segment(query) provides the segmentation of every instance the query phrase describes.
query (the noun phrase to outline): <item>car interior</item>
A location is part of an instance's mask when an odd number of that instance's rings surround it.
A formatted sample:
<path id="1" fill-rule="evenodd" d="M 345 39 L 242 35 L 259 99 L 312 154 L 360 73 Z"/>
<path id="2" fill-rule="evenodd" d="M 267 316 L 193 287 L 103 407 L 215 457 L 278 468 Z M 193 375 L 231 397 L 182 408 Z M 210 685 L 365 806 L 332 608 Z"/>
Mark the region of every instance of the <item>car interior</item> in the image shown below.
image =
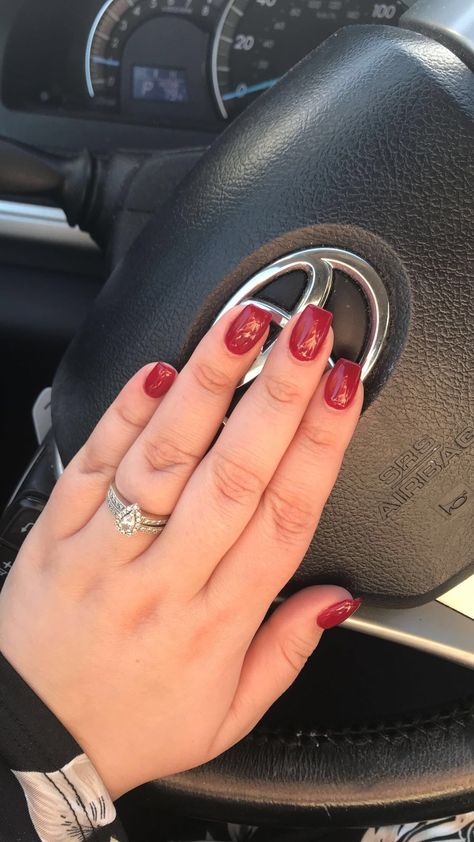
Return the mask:
<path id="1" fill-rule="evenodd" d="M 363 607 L 339 629 L 328 632 L 296 682 L 248 737 L 209 765 L 137 788 L 116 805 L 131 842 L 360 840 L 362 829 L 438 818 L 474 810 L 474 420 L 473 391 L 474 3 L 466 0 L 52 0 L 0 0 L 0 346 L 2 358 L 0 577 L 5 577 L 61 473 L 127 378 L 144 363 L 161 358 L 180 368 L 217 316 L 236 303 L 253 300 L 272 308 L 273 327 L 259 367 L 280 328 L 311 299 L 334 312 L 335 347 L 332 362 L 342 355 L 362 363 L 366 394 L 363 415 L 313 544 L 281 597 L 309 584 L 333 582 L 364 598 Z M 258 366 L 237 391 L 230 412 L 258 371 Z"/>

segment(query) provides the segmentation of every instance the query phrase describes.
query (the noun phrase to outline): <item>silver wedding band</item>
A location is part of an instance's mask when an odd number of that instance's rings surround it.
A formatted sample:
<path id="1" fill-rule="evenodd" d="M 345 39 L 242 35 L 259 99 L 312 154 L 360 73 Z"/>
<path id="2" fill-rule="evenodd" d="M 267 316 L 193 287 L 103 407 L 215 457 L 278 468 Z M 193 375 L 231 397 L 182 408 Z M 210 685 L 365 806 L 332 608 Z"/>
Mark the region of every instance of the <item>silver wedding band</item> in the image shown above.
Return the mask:
<path id="1" fill-rule="evenodd" d="M 107 506 L 114 518 L 117 531 L 121 534 L 127 536 L 131 536 L 139 532 L 157 535 L 161 533 L 169 519 L 170 515 L 165 515 L 159 516 L 143 512 L 137 503 L 130 503 L 120 496 L 114 482 L 109 487 L 107 494 L 106 501 Z"/>

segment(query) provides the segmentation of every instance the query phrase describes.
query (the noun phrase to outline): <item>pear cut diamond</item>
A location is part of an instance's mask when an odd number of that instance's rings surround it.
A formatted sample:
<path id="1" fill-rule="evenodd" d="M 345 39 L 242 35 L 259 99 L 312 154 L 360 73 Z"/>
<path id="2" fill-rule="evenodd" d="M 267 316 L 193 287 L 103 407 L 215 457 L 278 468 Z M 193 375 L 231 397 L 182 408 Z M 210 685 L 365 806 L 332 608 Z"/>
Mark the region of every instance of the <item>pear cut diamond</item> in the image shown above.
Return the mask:
<path id="1" fill-rule="evenodd" d="M 109 487 L 107 494 L 106 503 L 109 510 L 113 514 L 116 529 L 122 534 L 126 536 L 130 536 L 140 532 L 156 535 L 160 534 L 168 520 L 168 516 L 164 516 L 156 517 L 150 514 L 142 512 L 138 503 L 128 503 L 122 499 L 116 490 L 113 482 Z"/>
<path id="2" fill-rule="evenodd" d="M 128 535 L 132 535 L 139 531 L 141 520 L 141 514 L 139 506 L 137 504 L 133 504 L 123 509 L 123 511 L 116 516 L 116 528 L 121 534 Z"/>

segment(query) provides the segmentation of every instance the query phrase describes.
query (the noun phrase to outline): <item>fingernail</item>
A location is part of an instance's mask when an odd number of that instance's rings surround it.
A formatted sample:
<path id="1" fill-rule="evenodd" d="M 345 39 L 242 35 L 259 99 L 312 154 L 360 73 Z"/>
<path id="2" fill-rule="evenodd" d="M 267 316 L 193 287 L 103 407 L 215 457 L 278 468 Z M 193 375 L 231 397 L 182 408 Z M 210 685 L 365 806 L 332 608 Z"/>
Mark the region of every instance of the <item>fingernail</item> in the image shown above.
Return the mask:
<path id="1" fill-rule="evenodd" d="M 326 403 L 331 407 L 337 409 L 345 409 L 350 405 L 356 395 L 361 375 L 361 366 L 357 363 L 341 358 L 337 362 L 327 378 L 324 394 Z"/>
<path id="2" fill-rule="evenodd" d="M 272 319 L 271 313 L 252 304 L 247 304 L 236 317 L 229 327 L 225 339 L 225 343 L 228 349 L 234 354 L 243 355 L 255 346 L 264 335 Z"/>
<path id="3" fill-rule="evenodd" d="M 338 602 L 322 611 L 317 618 L 317 623 L 320 628 L 325 629 L 329 629 L 342 623 L 350 617 L 360 606 L 362 601 L 359 597 L 355 599 L 348 599 Z"/>
<path id="4" fill-rule="evenodd" d="M 309 303 L 301 314 L 291 333 L 289 344 L 290 350 L 294 357 L 302 361 L 313 361 L 327 336 L 333 318 L 332 313 Z"/>
<path id="5" fill-rule="evenodd" d="M 147 377 L 144 386 L 144 390 L 147 395 L 153 398 L 157 398 L 163 396 L 169 389 L 176 378 L 177 374 L 176 370 L 171 366 L 166 363 L 158 362 L 150 372 Z"/>

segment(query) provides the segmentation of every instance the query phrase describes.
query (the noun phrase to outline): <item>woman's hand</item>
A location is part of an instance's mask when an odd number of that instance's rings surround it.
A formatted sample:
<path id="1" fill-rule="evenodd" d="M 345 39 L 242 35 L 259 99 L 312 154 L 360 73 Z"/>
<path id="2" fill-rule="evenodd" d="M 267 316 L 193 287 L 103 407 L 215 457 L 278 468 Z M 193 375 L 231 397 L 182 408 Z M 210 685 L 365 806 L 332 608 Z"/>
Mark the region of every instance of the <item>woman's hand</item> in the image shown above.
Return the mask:
<path id="1" fill-rule="evenodd" d="M 166 364 L 147 365 L 126 385 L 60 479 L 40 519 L 25 542 L 0 597 L 0 647 L 3 654 L 70 731 L 97 768 L 113 799 L 142 782 L 199 765 L 225 750 L 249 732 L 272 703 L 289 687 L 318 643 L 322 629 L 345 619 L 358 605 L 346 590 L 334 586 L 310 587 L 285 601 L 262 626 L 268 607 L 298 567 L 312 537 L 358 419 L 363 399 L 357 364 L 340 362 L 332 372 L 324 373 L 333 342 L 329 313 L 311 305 L 283 330 L 262 373 L 242 399 L 210 451 L 237 384 L 265 341 L 270 321 L 265 311 L 249 305 L 226 314 L 206 335 L 179 376 Z M 138 533 L 128 538 L 118 532 L 104 500 L 114 477 L 120 494 L 155 515 L 173 513 L 160 536 Z"/>

